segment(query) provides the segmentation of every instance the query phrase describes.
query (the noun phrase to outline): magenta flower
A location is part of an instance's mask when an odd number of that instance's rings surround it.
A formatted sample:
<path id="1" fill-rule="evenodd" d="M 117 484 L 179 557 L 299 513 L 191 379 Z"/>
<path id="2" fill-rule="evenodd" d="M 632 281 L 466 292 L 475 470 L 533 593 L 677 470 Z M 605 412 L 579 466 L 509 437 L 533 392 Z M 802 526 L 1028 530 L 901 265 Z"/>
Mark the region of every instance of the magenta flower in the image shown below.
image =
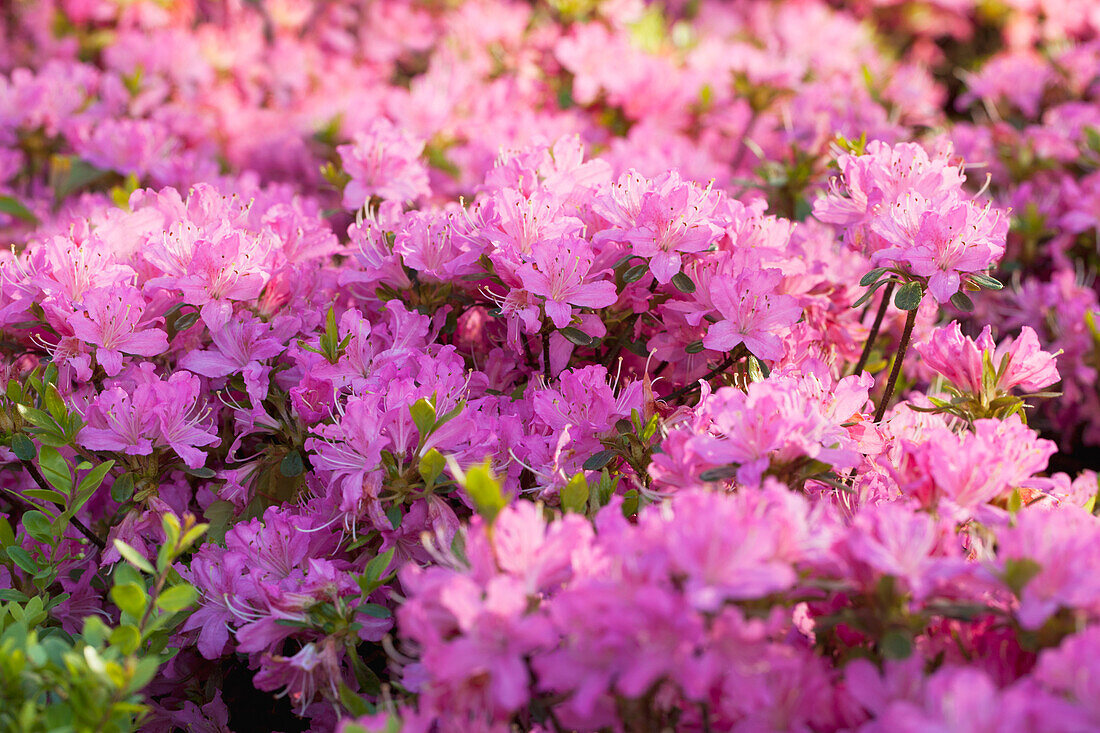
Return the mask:
<path id="1" fill-rule="evenodd" d="M 715 277 L 710 281 L 710 298 L 723 319 L 708 328 L 702 344 L 708 349 L 727 352 L 742 343 L 754 355 L 762 359 L 779 360 L 785 355 L 780 334 L 799 320 L 803 311 L 794 297 L 775 292 L 784 277 L 779 270 L 771 269 L 756 272 L 746 272 L 733 278 Z"/>
<path id="2" fill-rule="evenodd" d="M 159 355 L 168 349 L 167 334 L 158 328 L 150 328 L 148 322 L 143 318 L 146 302 L 138 289 L 128 286 L 115 286 L 108 289 L 99 288 L 88 291 L 83 298 L 85 312 L 69 315 L 68 322 L 75 336 L 83 341 L 96 346 L 96 359 L 108 376 L 115 376 L 122 370 L 122 353 L 149 357 Z"/>
<path id="3" fill-rule="evenodd" d="M 574 237 L 564 237 L 540 243 L 533 248 L 534 262 L 521 265 L 517 274 L 525 289 L 535 295 L 545 297 L 544 310 L 556 327 L 561 328 L 568 326 L 572 319 L 572 306 L 601 308 L 613 305 L 618 298 L 614 282 L 592 279 L 593 257 L 590 246 L 585 240 Z"/>
<path id="4" fill-rule="evenodd" d="M 337 147 L 345 171 L 351 178 L 343 192 L 343 206 L 351 210 L 362 208 L 372 197 L 401 202 L 414 200 L 430 195 L 427 169 L 420 160 L 425 142 L 416 140 L 384 118 L 376 118 L 366 131 L 356 134 L 352 144 Z"/>

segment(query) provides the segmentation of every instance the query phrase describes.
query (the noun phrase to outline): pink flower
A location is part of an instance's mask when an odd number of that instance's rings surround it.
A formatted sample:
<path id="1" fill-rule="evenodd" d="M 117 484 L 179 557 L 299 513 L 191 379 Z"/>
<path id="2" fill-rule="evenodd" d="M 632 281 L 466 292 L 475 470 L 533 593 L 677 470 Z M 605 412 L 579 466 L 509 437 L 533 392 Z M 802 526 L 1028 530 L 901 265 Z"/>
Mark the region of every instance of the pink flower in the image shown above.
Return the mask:
<path id="1" fill-rule="evenodd" d="M 601 308 L 613 305 L 618 298 L 614 282 L 592 279 L 591 272 L 594 260 L 590 246 L 585 240 L 574 237 L 564 237 L 540 243 L 533 249 L 534 262 L 520 265 L 517 274 L 525 289 L 535 295 L 545 297 L 544 310 L 556 327 L 563 328 L 569 325 L 572 319 L 572 306 Z"/>
<path id="2" fill-rule="evenodd" d="M 780 333 L 798 321 L 803 311 L 793 296 L 776 293 L 776 288 L 784 277 L 779 270 L 770 269 L 756 272 L 746 272 L 734 278 L 716 277 L 710 280 L 710 298 L 723 319 L 708 328 L 702 344 L 709 349 L 728 352 L 741 343 L 754 355 L 761 359 L 780 360 L 784 354 Z"/>
<path id="3" fill-rule="evenodd" d="M 67 318 L 75 336 L 83 341 L 97 346 L 96 358 L 108 376 L 115 376 L 122 370 L 122 353 L 151 357 L 162 353 L 168 349 L 167 334 L 158 328 L 150 328 L 148 322 L 143 319 L 146 302 L 138 289 L 128 286 L 114 286 L 110 288 L 97 288 L 87 292 L 83 300 L 85 313 L 76 313 Z"/>
<path id="4" fill-rule="evenodd" d="M 356 134 L 352 144 L 337 147 L 345 171 L 351 178 L 343 192 L 343 206 L 351 210 L 362 208 L 372 197 L 401 202 L 414 200 L 430 195 L 427 170 L 420 159 L 425 143 L 417 140 L 384 118 L 375 118 L 366 131 Z"/>

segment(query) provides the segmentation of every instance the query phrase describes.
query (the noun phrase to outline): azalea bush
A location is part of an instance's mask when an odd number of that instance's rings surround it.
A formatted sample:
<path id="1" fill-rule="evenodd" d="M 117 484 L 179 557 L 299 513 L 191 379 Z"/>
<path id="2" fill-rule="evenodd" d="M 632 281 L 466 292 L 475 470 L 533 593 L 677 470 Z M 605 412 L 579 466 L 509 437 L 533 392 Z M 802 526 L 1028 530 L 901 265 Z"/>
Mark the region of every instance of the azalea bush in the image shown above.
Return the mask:
<path id="1" fill-rule="evenodd" d="M 552 0 L 231 1 L 16 0 L 0 11 L 0 719 L 4 730 L 415 731 L 1080 731 L 1100 728 L 1100 459 L 1100 14 L 1089 0 L 734 1 Z"/>

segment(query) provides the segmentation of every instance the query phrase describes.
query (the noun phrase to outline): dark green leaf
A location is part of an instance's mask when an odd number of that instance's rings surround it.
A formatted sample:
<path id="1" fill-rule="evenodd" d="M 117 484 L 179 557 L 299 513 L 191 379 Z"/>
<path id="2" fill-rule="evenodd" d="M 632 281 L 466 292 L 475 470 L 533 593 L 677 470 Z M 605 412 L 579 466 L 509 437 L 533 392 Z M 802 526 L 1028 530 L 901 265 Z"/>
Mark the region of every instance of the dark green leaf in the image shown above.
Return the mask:
<path id="1" fill-rule="evenodd" d="M 32 461 L 36 457 L 37 453 L 34 443 L 25 434 L 17 433 L 12 436 L 11 447 L 13 452 L 19 460 Z"/>
<path id="2" fill-rule="evenodd" d="M 968 276 L 970 280 L 979 286 L 986 289 L 995 290 L 1003 289 L 1004 285 L 997 279 L 985 274 L 979 273 L 973 273 Z"/>
<path id="3" fill-rule="evenodd" d="M 366 615 L 376 618 L 382 619 L 389 618 L 393 615 L 389 608 L 373 603 L 366 603 L 359 606 L 358 610 Z"/>
<path id="4" fill-rule="evenodd" d="M 7 214 L 23 220 L 35 226 L 39 225 L 39 219 L 33 212 L 22 203 L 16 199 L 10 196 L 0 196 L 0 213 Z"/>
<path id="5" fill-rule="evenodd" d="M 171 327 L 178 333 L 184 331 L 194 325 L 199 320 L 200 314 L 198 311 L 191 311 L 181 315 L 174 320 Z"/>
<path id="6" fill-rule="evenodd" d="M 690 343 L 685 347 L 685 352 L 689 354 L 694 354 L 702 352 L 705 348 L 701 340 L 697 340 Z"/>
<path id="7" fill-rule="evenodd" d="M 874 283 L 886 272 L 886 268 L 875 268 L 863 276 L 860 281 L 860 286 L 867 287 Z"/>
<path id="8" fill-rule="evenodd" d="M 684 293 L 693 293 L 696 289 L 696 285 L 689 276 L 682 272 L 678 272 L 671 279 L 672 284 L 679 290 Z"/>
<path id="9" fill-rule="evenodd" d="M 32 575 L 38 571 L 37 565 L 26 550 L 18 546 L 10 546 L 6 548 L 6 552 L 10 559 L 19 567 L 26 572 Z"/>
<path id="10" fill-rule="evenodd" d="M 593 343 L 594 339 L 584 332 L 572 327 L 567 327 L 559 329 L 559 333 L 567 340 L 576 345 L 581 346 L 587 346 Z"/>
<path id="11" fill-rule="evenodd" d="M 950 299 L 951 303 L 958 309 L 965 312 L 970 312 L 974 310 L 974 305 L 970 297 L 961 291 L 954 293 Z"/>
<path id="12" fill-rule="evenodd" d="M 583 467 L 586 470 L 600 470 L 609 464 L 615 455 L 615 451 L 611 450 L 606 450 L 596 453 L 584 462 Z"/>
<path id="13" fill-rule="evenodd" d="M 891 630 L 884 635 L 880 643 L 880 648 L 884 658 L 892 660 L 898 660 L 907 659 L 912 653 L 912 642 L 906 634 L 900 631 L 895 630 Z"/>
<path id="14" fill-rule="evenodd" d="M 111 487 L 110 492 L 112 499 L 120 504 L 126 502 L 133 496 L 134 490 L 134 479 L 133 474 L 128 472 L 123 474 L 115 479 Z"/>
<path id="15" fill-rule="evenodd" d="M 624 272 L 623 277 L 624 283 L 632 283 L 641 280 L 648 273 L 648 263 L 643 263 L 629 268 Z"/>
<path id="16" fill-rule="evenodd" d="M 712 482 L 725 480 L 736 477 L 737 466 L 723 466 L 702 472 L 699 477 L 701 481 Z"/>
<path id="17" fill-rule="evenodd" d="M 304 464 L 301 454 L 296 450 L 287 454 L 280 463 L 280 473 L 284 476 L 290 478 L 298 476 L 304 472 Z"/>
<path id="18" fill-rule="evenodd" d="M 41 542 L 51 542 L 53 539 L 50 520 L 41 512 L 36 510 L 32 510 L 24 513 L 22 517 L 22 523 L 24 528 L 31 537 Z"/>
<path id="19" fill-rule="evenodd" d="M 919 282 L 908 282 L 899 289 L 894 300 L 895 306 L 901 310 L 910 311 L 917 309 L 919 306 L 923 297 L 923 288 Z"/>

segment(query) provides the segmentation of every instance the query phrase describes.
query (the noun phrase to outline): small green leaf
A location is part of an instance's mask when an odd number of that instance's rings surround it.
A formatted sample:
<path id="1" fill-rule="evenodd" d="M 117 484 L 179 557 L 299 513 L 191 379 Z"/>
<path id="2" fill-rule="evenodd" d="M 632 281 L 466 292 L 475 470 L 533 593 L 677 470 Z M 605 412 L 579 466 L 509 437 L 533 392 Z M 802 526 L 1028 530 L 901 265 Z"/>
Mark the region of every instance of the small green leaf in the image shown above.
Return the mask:
<path id="1" fill-rule="evenodd" d="M 583 472 L 577 472 L 560 491 L 560 502 L 562 510 L 583 513 L 587 504 L 590 494 L 590 488 Z"/>
<path id="2" fill-rule="evenodd" d="M 918 308 L 923 298 L 923 289 L 920 283 L 915 281 L 907 283 L 900 288 L 895 296 L 894 302 L 896 307 L 905 311 L 911 311 Z"/>
<path id="3" fill-rule="evenodd" d="M 27 551 L 23 547 L 13 545 L 5 548 L 8 556 L 16 565 L 27 573 L 32 575 L 38 572 L 38 566 Z"/>
<path id="4" fill-rule="evenodd" d="M 702 472 L 699 477 L 703 482 L 715 482 L 730 479 L 736 476 L 737 470 L 737 466 L 722 466 Z"/>
<path id="5" fill-rule="evenodd" d="M 46 407 L 49 412 L 60 426 L 67 419 L 68 413 L 68 409 L 63 399 L 57 389 L 55 385 L 47 382 L 46 386 L 43 393 L 43 400 Z"/>
<path id="6" fill-rule="evenodd" d="M 181 611 L 195 604 L 198 598 L 198 592 L 194 587 L 185 583 L 170 587 L 159 594 L 156 600 L 156 606 L 165 611 L 171 613 Z"/>
<path id="7" fill-rule="evenodd" d="M 974 304 L 970 297 L 961 291 L 960 291 L 951 296 L 950 301 L 958 310 L 965 312 L 972 312 L 974 309 Z"/>
<path id="8" fill-rule="evenodd" d="M 364 569 L 364 575 L 370 583 L 376 583 L 382 578 L 383 574 L 389 567 L 395 553 L 396 547 L 392 547 L 384 553 L 377 556 L 367 563 Z"/>
<path id="9" fill-rule="evenodd" d="M 702 340 L 697 340 L 690 343 L 685 346 L 685 352 L 689 354 L 696 354 L 701 352 L 706 349 L 703 344 Z"/>
<path id="10" fill-rule="evenodd" d="M 648 272 L 649 268 L 648 263 L 644 263 L 628 268 L 623 274 L 623 283 L 633 283 L 642 279 Z"/>
<path id="11" fill-rule="evenodd" d="M 900 631 L 892 630 L 884 634 L 879 646 L 884 658 L 892 660 L 898 660 L 907 659 L 912 653 L 912 642 L 906 634 Z"/>
<path id="12" fill-rule="evenodd" d="M 866 287 L 870 286 L 877 281 L 886 272 L 887 268 L 875 268 L 867 273 L 861 278 L 860 283 L 861 286 Z"/>
<path id="13" fill-rule="evenodd" d="M 594 339 L 579 329 L 571 327 L 567 327 L 559 329 L 559 333 L 567 340 L 572 343 L 579 346 L 587 346 L 593 343 Z"/>
<path id="14" fill-rule="evenodd" d="M 0 588 L 0 601 L 21 603 L 25 603 L 29 598 L 28 596 L 21 592 L 12 589 Z"/>
<path id="15" fill-rule="evenodd" d="M 35 459 L 37 452 L 34 444 L 32 440 L 24 434 L 17 433 L 12 436 L 11 445 L 12 451 L 20 460 L 31 461 Z"/>
<path id="16" fill-rule="evenodd" d="M 422 398 L 411 405 L 409 409 L 414 423 L 417 428 L 421 441 L 425 440 L 430 434 L 435 425 L 437 412 L 433 404 L 426 399 Z"/>
<path id="17" fill-rule="evenodd" d="M 291 478 L 296 477 L 302 474 L 304 470 L 304 463 L 301 455 L 296 449 L 287 454 L 280 463 L 279 471 L 285 477 Z"/>
<path id="18" fill-rule="evenodd" d="M 130 624 L 124 624 L 114 629 L 109 636 L 111 644 L 127 655 L 134 653 L 138 648 L 141 642 L 141 637 L 140 633 L 136 627 Z"/>
<path id="19" fill-rule="evenodd" d="M 44 478 L 61 493 L 68 495 L 72 492 L 72 477 L 69 464 L 56 448 L 43 446 L 39 453 L 39 468 Z"/>
<path id="20" fill-rule="evenodd" d="M 146 611 L 148 599 L 145 589 L 134 583 L 115 584 L 110 591 L 110 598 L 120 610 L 136 619 L 140 619 Z"/>
<path id="21" fill-rule="evenodd" d="M 119 554 L 133 566 L 147 573 L 152 574 L 155 572 L 152 564 L 133 548 L 122 540 L 114 539 L 114 545 Z"/>
<path id="22" fill-rule="evenodd" d="M 76 494 L 79 497 L 90 497 L 99 487 L 114 464 L 114 460 L 109 460 L 91 469 L 78 483 Z"/>
<path id="23" fill-rule="evenodd" d="M 35 510 L 24 512 L 22 519 L 22 523 L 24 528 L 31 537 L 41 542 L 53 543 L 53 535 L 51 530 L 52 526 L 50 521 L 42 512 Z"/>
<path id="24" fill-rule="evenodd" d="M 616 452 L 612 450 L 606 450 L 596 453 L 584 462 L 583 467 L 586 470 L 599 470 L 608 465 L 615 456 Z"/>
<path id="25" fill-rule="evenodd" d="M 470 468 L 465 477 L 464 487 L 467 493 L 473 501 L 478 511 L 488 522 L 492 523 L 498 514 L 507 504 L 500 483 L 492 474 L 489 459 L 484 462 Z"/>
<path id="26" fill-rule="evenodd" d="M 980 287 L 991 290 L 1001 290 L 1005 286 L 999 280 L 983 273 L 973 273 L 968 276 L 970 280 Z"/>
<path id="27" fill-rule="evenodd" d="M 682 272 L 678 272 L 672 277 L 671 282 L 675 288 L 686 294 L 694 293 L 696 289 L 696 285 L 689 276 Z"/>
<path id="28" fill-rule="evenodd" d="M 428 487 L 433 486 L 442 474 L 446 463 L 444 456 L 437 449 L 433 448 L 425 453 L 420 459 L 418 466 L 418 471 Z"/>
<path id="29" fill-rule="evenodd" d="M 110 494 L 113 500 L 121 504 L 127 502 L 133 496 L 134 490 L 134 478 L 133 474 L 128 472 L 123 474 L 115 479 L 110 490 Z"/>
<path id="30" fill-rule="evenodd" d="M 198 322 L 200 315 L 199 311 L 191 311 L 182 314 L 175 319 L 172 324 L 172 328 L 178 333 L 187 330 Z"/>
<path id="31" fill-rule="evenodd" d="M 7 214 L 23 220 L 35 226 L 39 225 L 39 219 L 30 209 L 21 202 L 10 196 L 0 196 L 0 213 Z"/>
<path id="32" fill-rule="evenodd" d="M 381 619 L 390 618 L 392 615 L 392 611 L 384 606 L 373 603 L 366 603 L 358 606 L 358 610 L 368 616 Z"/>

